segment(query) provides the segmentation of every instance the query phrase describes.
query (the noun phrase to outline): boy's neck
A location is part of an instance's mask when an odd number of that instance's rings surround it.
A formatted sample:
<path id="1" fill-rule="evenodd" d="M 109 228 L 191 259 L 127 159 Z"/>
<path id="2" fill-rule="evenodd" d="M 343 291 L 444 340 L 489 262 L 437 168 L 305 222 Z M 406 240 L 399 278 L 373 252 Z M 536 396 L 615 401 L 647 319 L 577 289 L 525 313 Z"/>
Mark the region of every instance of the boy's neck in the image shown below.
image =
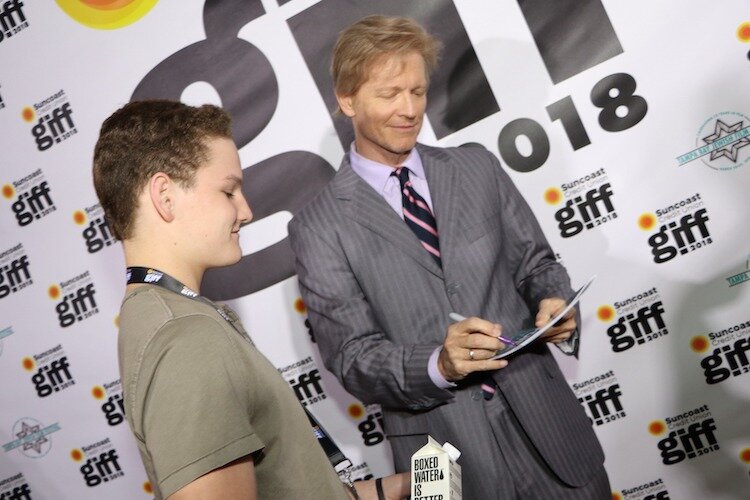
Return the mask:
<path id="1" fill-rule="evenodd" d="M 166 252 L 151 244 L 148 248 L 144 248 L 133 241 L 129 242 L 127 240 L 122 243 L 125 251 L 125 262 L 127 267 L 133 267 L 137 266 L 142 267 L 153 268 L 167 274 L 193 290 L 199 292 L 202 279 L 205 269 L 199 269 L 195 266 L 180 260 L 175 256 L 173 251 Z M 133 284 L 127 286 L 128 290 L 136 288 L 141 285 Z"/>

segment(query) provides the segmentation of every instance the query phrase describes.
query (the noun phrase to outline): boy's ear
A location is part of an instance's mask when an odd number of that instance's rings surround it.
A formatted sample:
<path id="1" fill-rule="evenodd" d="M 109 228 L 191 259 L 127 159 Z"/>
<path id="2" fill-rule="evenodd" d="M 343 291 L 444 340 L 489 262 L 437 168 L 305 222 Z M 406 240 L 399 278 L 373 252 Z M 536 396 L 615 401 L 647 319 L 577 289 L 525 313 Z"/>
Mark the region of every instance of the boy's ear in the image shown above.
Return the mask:
<path id="1" fill-rule="evenodd" d="M 352 118 L 355 114 L 353 106 L 353 96 L 348 96 L 336 94 L 336 99 L 340 108 L 342 113 L 347 117 Z"/>
<path id="2" fill-rule="evenodd" d="M 174 190 L 176 187 L 175 183 L 166 173 L 158 172 L 149 179 L 148 188 L 151 202 L 157 212 L 165 222 L 171 222 L 174 218 Z"/>

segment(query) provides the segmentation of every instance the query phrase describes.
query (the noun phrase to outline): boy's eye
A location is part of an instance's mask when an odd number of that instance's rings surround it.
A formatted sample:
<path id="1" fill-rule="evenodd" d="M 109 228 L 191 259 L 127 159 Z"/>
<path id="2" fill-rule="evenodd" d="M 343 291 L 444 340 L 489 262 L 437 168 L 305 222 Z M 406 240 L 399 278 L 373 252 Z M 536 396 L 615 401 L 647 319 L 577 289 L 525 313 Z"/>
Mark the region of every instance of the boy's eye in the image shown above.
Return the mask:
<path id="1" fill-rule="evenodd" d="M 234 194 L 230 192 L 225 192 L 225 195 L 229 198 L 233 198 L 234 196 Z"/>

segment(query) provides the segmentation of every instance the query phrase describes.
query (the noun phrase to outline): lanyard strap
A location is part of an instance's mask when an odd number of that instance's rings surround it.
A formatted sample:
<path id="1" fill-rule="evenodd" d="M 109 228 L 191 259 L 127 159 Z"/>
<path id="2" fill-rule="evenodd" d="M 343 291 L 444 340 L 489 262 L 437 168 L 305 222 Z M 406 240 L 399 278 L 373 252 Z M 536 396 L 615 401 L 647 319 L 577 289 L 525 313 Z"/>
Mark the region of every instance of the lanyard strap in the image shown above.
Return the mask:
<path id="1" fill-rule="evenodd" d="M 215 309 L 220 316 L 231 325 L 234 330 L 242 334 L 225 310 L 171 276 L 156 269 L 136 266 L 126 268 L 126 284 L 149 284 L 158 286 L 191 299 L 206 304 Z M 309 420 L 319 444 L 325 452 L 331 464 L 338 474 L 351 468 L 352 464 L 329 436 L 320 424 L 304 406 L 302 407 Z"/>

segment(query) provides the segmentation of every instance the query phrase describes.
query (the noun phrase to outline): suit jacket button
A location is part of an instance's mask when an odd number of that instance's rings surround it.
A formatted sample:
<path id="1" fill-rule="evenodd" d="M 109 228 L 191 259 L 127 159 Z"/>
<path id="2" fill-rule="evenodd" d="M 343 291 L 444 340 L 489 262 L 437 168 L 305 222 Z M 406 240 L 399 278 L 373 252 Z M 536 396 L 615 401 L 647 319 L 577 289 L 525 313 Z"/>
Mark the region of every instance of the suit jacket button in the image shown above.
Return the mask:
<path id="1" fill-rule="evenodd" d="M 446 288 L 449 295 L 453 295 L 457 293 L 458 289 L 460 286 L 458 283 L 452 282 L 448 284 Z"/>
<path id="2" fill-rule="evenodd" d="M 483 396 L 481 391 L 477 390 L 476 391 L 472 391 L 471 396 L 472 399 L 476 401 L 483 399 Z"/>

